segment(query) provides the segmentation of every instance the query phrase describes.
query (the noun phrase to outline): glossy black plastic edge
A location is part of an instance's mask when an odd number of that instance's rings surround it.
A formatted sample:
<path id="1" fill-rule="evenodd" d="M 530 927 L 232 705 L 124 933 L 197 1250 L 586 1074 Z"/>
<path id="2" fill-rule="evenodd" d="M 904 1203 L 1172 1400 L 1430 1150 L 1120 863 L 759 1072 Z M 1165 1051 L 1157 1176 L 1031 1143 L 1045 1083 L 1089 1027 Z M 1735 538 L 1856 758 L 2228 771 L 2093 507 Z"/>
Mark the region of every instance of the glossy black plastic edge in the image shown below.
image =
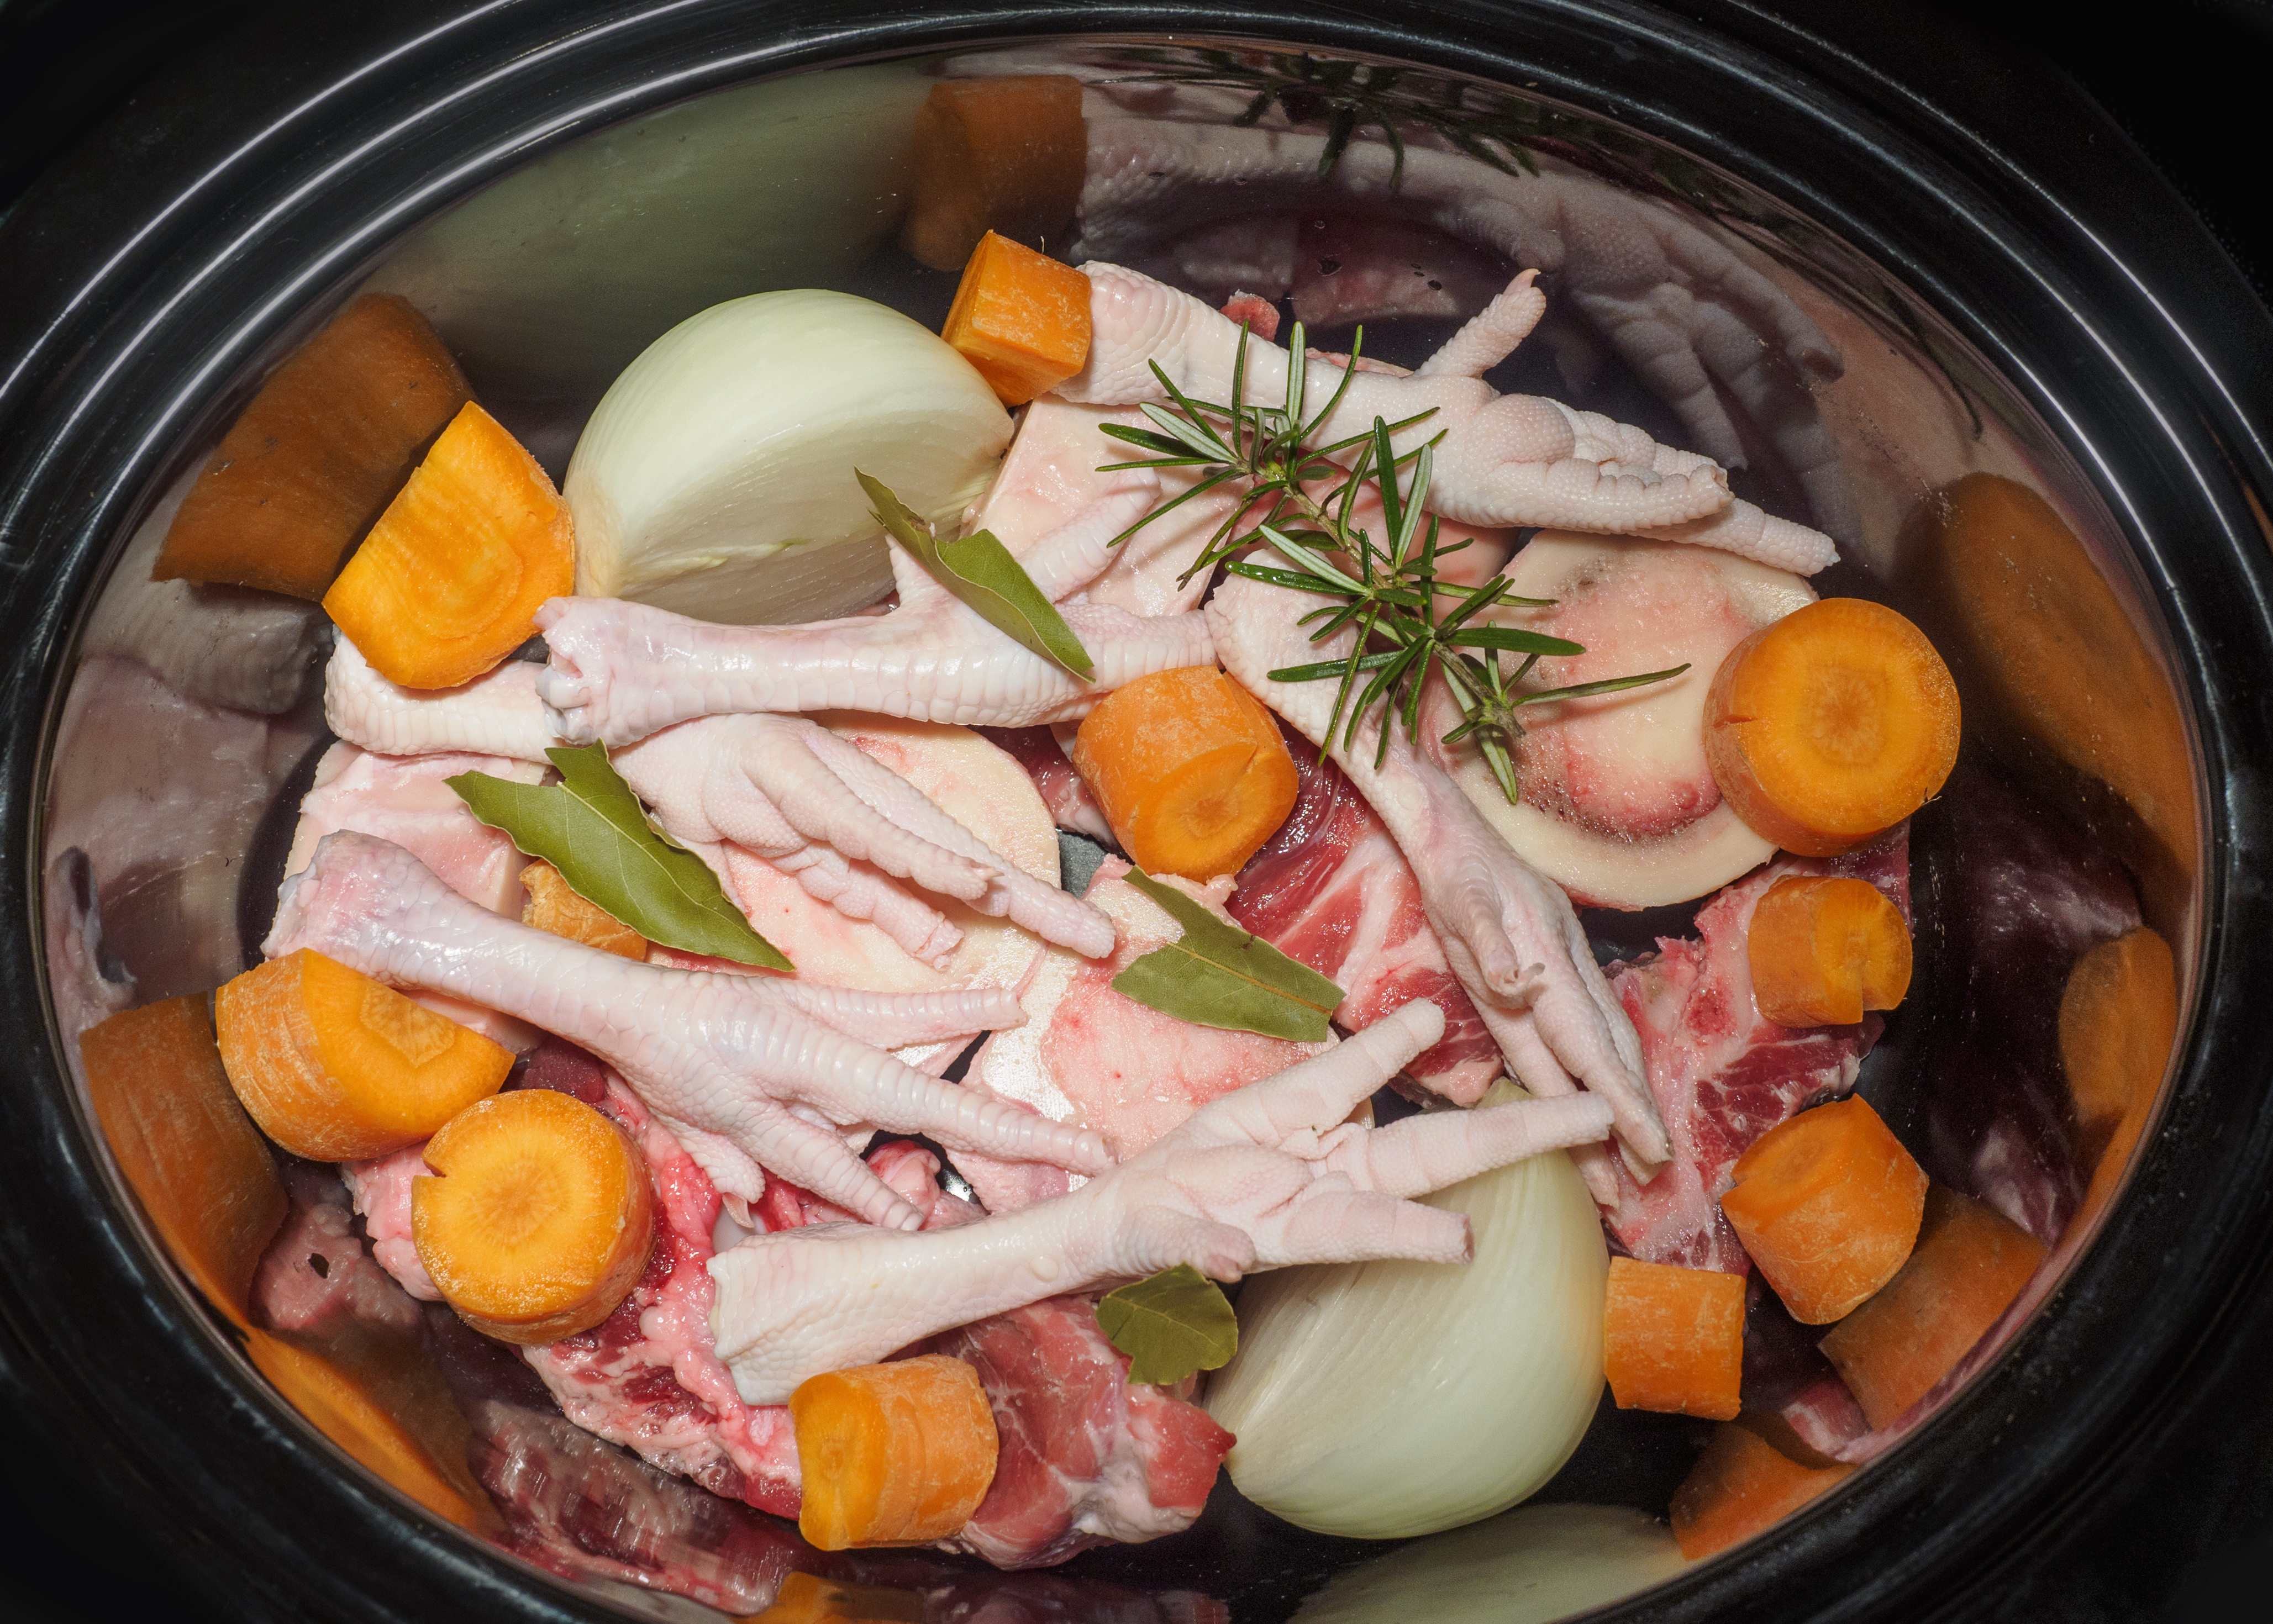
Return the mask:
<path id="1" fill-rule="evenodd" d="M 1620 1612 L 1662 1618 L 1926 1617 L 2113 1467 L 2234 1299 L 2264 1272 L 2273 1123 L 2250 1021 L 2273 985 L 2264 885 L 2273 565 L 2244 490 L 2273 489 L 2259 426 L 2273 420 L 2243 361 L 2269 352 L 2267 314 L 2170 191 L 2089 106 L 2062 111 L 2097 132 L 2097 194 L 2044 186 L 2029 160 L 1827 41 L 1737 4 L 1699 6 L 1699 23 L 1639 5 L 1422 4 L 1368 7 L 963 4 L 917 20 L 859 4 L 491 4 L 461 15 L 411 5 L 360 23 L 361 37 L 237 39 L 160 90 L 26 203 L 0 236 L 0 612 L 15 710 L 0 726 L 0 818 L 12 860 L 0 874 L 0 969 L 16 993 L 4 1019 L 26 1085 L 0 1093 L 0 1301 L 15 1379 L 123 1504 L 166 1504 L 172 1554 L 239 1613 L 521 1618 L 587 1614 L 585 1605 L 414 1515 L 283 1423 L 239 1366 L 184 1324 L 181 1297 L 116 1215 L 42 1017 L 32 842 L 41 802 L 41 760 L 75 614 L 169 449 L 247 356 L 405 224 L 537 150 L 656 102 L 761 72 L 926 44 L 1086 30 L 1267 35 L 1430 61 L 1560 95 L 1699 151 L 1801 206 L 1909 281 L 2030 394 L 2109 501 L 2185 657 L 2209 788 L 2202 998 L 2161 1134 L 2097 1243 L 2007 1357 L 1899 1455 L 1755 1546 L 1698 1569 Z"/>

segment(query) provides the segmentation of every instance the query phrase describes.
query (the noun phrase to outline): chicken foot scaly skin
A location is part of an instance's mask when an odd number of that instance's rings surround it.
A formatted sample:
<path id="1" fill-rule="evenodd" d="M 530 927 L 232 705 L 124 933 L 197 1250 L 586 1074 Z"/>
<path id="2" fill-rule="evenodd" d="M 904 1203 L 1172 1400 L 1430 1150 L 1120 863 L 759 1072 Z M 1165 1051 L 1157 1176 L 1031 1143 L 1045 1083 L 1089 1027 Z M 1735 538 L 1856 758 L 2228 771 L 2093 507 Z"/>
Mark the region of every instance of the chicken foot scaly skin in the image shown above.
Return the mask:
<path id="1" fill-rule="evenodd" d="M 808 873 L 841 875 L 856 884 L 872 878 L 848 864 L 861 861 L 936 894 L 956 897 L 983 915 L 1004 917 L 1086 957 L 1108 956 L 1115 947 L 1112 923 L 1096 908 L 1026 873 L 916 789 L 847 740 L 804 718 L 754 714 L 699 719 L 656 734 L 613 757 L 626 780 L 674 837 L 686 842 L 731 841 L 795 873 L 816 896 L 836 902 Z"/>
<path id="2" fill-rule="evenodd" d="M 689 721 L 613 754 L 611 760 L 671 837 L 697 849 L 731 841 L 796 877 L 806 891 L 850 917 L 874 922 L 915 958 L 934 963 L 954 949 L 961 934 L 941 913 L 886 876 L 967 902 L 981 914 L 1004 917 L 1088 957 L 1112 952 L 1112 927 L 1095 909 L 1026 874 L 911 786 L 850 743 L 802 718 L 750 715 Z M 342 638 L 326 671 L 326 718 L 339 737 L 381 754 L 409 755 L 472 750 L 541 763 L 554 739 L 535 687 L 542 667 L 514 660 L 459 688 L 429 693 L 401 688 L 380 675 Z"/>
<path id="3" fill-rule="evenodd" d="M 616 599 L 563 598 L 548 601 L 536 617 L 552 655 L 537 687 L 556 731 L 569 741 L 627 744 L 679 721 L 707 715 L 841 709 L 956 724 L 1015 727 L 1080 717 L 1109 691 L 1152 670 L 1213 662 L 1205 622 L 1198 611 L 1150 618 L 1104 605 L 1065 602 L 1111 564 L 1110 540 L 1146 511 L 1152 488 L 1135 481 L 1039 540 L 1020 561 L 1095 661 L 1094 679 L 1084 682 L 1001 632 L 947 591 L 898 549 L 892 558 L 900 602 L 890 613 L 779 628 L 713 625 Z"/>
<path id="4" fill-rule="evenodd" d="M 1443 1033 L 1437 1007 L 1414 1001 L 1324 1054 L 1216 1099 L 1136 1156 L 1076 1191 L 1009 1214 L 918 1236 L 841 1225 L 753 1238 L 711 1260 L 719 1289 L 711 1323 L 739 1391 L 751 1403 L 783 1403 L 807 1376 L 878 1360 L 927 1336 L 1055 1295 L 1189 1263 L 1218 1280 L 1291 1264 L 1396 1258 L 1455 1263 L 1470 1259 L 1474 1242 L 1466 1216 L 1420 1205 L 1414 1198 L 1538 1153 L 1598 1140 L 1609 1128 L 1608 1105 L 1587 1096 L 1416 1117 L 1377 1131 L 1347 1122 L 1351 1111 Z"/>
<path id="5" fill-rule="evenodd" d="M 1348 378 L 1348 392 L 1314 437 L 1322 443 L 1364 433 L 1377 418 L 1392 423 L 1429 414 L 1392 438 L 1400 455 L 1438 436 L 1429 505 L 1447 519 L 1488 527 L 1552 526 L 1709 545 L 1778 568 L 1812 574 L 1837 558 L 1830 538 L 1731 497 L 1724 471 L 1707 457 L 1657 445 L 1644 430 L 1538 397 L 1498 394 L 1481 376 L 1527 337 L 1545 310 L 1545 299 L 1526 271 L 1414 375 L 1345 368 L 1321 355 L 1309 359 L 1305 381 L 1306 411 L 1320 410 Z M 1084 370 L 1057 389 L 1066 400 L 1106 406 L 1167 401 L 1154 365 L 1189 398 L 1227 403 L 1242 330 L 1218 310 L 1138 273 L 1094 261 L 1084 267 L 1091 286 L 1092 343 Z M 1287 386 L 1288 353 L 1274 344 L 1248 341 L 1242 390 L 1249 403 L 1282 404 Z"/>
<path id="6" fill-rule="evenodd" d="M 1374 766 L 1382 710 L 1369 715 L 1354 750 L 1325 737 L 1337 692 L 1333 682 L 1274 683 L 1270 670 L 1347 655 L 1354 632 L 1314 643 L 1296 623 L 1316 601 L 1280 587 L 1234 577 L 1219 588 L 1207 608 L 1223 667 L 1247 689 L 1332 755 L 1381 818 L 1415 873 L 1429 924 L 1516 1076 L 1539 1096 L 1567 1096 L 1581 1084 L 1607 1102 L 1629 1164 L 1644 1182 L 1670 1155 L 1666 1131 L 1645 1081 L 1639 1043 L 1630 1019 L 1607 985 L 1566 894 L 1510 849 L 1439 767 L 1416 751 L 1399 727 L 1392 726 L 1385 760 Z M 1597 1199 L 1614 1205 L 1616 1185 L 1600 1157 L 1580 1156 L 1579 1165 Z"/>
<path id="7" fill-rule="evenodd" d="M 439 990 L 520 1018 L 586 1048 L 615 1067 L 724 1193 L 754 1202 L 762 1194 L 761 1167 L 875 1224 L 913 1229 L 921 1216 L 851 1155 L 836 1129 L 862 1122 L 1010 1160 L 1039 1159 L 1091 1174 L 1112 1164 L 1100 1140 L 923 1075 L 868 1044 L 903 1045 L 1021 1023 L 1024 1011 L 1001 989 L 899 995 L 872 994 L 772 977 L 687 972 L 638 964 L 499 917 L 458 896 L 400 846 L 343 831 L 326 837 L 306 870 L 286 881 L 265 952 L 273 957 L 311 947 L 388 984 Z"/>

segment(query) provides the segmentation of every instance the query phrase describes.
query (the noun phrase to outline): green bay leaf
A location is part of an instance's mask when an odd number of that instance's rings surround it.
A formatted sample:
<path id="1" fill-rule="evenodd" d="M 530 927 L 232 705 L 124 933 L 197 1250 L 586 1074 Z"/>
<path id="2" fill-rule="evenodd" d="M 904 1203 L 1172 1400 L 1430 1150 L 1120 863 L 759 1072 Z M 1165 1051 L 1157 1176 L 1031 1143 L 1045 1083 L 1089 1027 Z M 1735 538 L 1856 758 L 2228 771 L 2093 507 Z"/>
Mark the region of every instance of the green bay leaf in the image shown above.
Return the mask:
<path id="1" fill-rule="evenodd" d="M 939 542 L 929 526 L 881 482 L 856 469 L 856 477 L 870 498 L 876 520 L 918 560 L 936 581 L 989 623 L 1025 647 L 1086 682 L 1093 677 L 1094 662 L 1071 628 L 997 537 L 985 530 L 956 541 Z"/>
<path id="2" fill-rule="evenodd" d="M 1181 1264 L 1116 1290 L 1100 1298 L 1096 1311 L 1099 1327 L 1112 1345 L 1132 1359 L 1128 1380 L 1137 1384 L 1172 1385 L 1199 1371 L 1221 1368 L 1237 1351 L 1238 1328 L 1234 1312 L 1219 1287 L 1189 1263 Z"/>
<path id="3" fill-rule="evenodd" d="M 1330 1017 L 1344 996 L 1337 984 L 1236 925 L 1227 924 L 1189 896 L 1134 869 L 1125 879 L 1160 906 L 1182 927 L 1183 936 L 1138 958 L 1113 980 L 1114 990 L 1151 1008 L 1188 1022 L 1300 1042 L 1324 1042 L 1331 1036 Z"/>
<path id="4" fill-rule="evenodd" d="M 550 861 L 574 891 L 651 940 L 666 947 L 773 970 L 792 970 L 791 962 L 754 929 L 701 857 L 663 836 L 650 823 L 636 797 L 609 762 L 603 744 L 577 748 L 556 747 L 546 752 L 562 778 L 558 785 L 533 786 L 469 772 L 446 781 L 483 822 L 506 833 L 524 855 Z"/>

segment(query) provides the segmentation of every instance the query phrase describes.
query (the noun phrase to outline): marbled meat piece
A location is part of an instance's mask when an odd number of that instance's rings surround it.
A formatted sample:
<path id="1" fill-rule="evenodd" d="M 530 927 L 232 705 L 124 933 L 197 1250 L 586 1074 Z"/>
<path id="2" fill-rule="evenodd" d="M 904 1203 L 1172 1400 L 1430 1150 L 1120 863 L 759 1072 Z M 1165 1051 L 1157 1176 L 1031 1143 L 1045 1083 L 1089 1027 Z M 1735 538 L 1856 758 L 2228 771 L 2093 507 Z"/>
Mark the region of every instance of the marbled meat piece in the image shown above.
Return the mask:
<path id="1" fill-rule="evenodd" d="M 1287 738 L 1301 775 L 1299 798 L 1285 824 L 1242 870 L 1227 908 L 1234 921 L 1286 954 L 1332 979 L 1346 996 L 1334 1019 L 1347 1029 L 1360 1030 L 1407 1003 L 1423 998 L 1436 1002 L 1446 1015 L 1446 1036 L 1407 1066 L 1407 1074 L 1435 1092 L 1464 1105 L 1474 1103 L 1504 1068 L 1498 1047 L 1455 977 L 1426 918 L 1418 882 L 1380 819 L 1340 769 L 1297 733 Z"/>
<path id="2" fill-rule="evenodd" d="M 994 1411 L 1001 1450 L 993 1486 L 956 1543 L 1005 1569 L 1053 1565 L 1094 1544 L 1144 1540 L 1182 1530 L 1197 1518 L 1234 1438 L 1197 1405 L 1160 1388 L 1128 1382 L 1129 1358 L 1113 1348 L 1098 1326 L 1092 1301 L 1084 1297 L 1061 1295 L 950 1332 L 937 1340 L 938 1351 L 968 1360 L 979 1372 Z"/>
<path id="3" fill-rule="evenodd" d="M 1827 859 L 1783 856 L 1725 889 L 1698 914 L 1696 940 L 1661 939 L 1656 954 L 1614 969 L 1610 982 L 1639 1035 L 1647 1077 L 1672 1143 L 1673 1159 L 1645 1186 L 1621 1163 L 1616 1169 L 1620 1200 L 1605 1219 L 1620 1243 L 1642 1261 L 1745 1274 L 1751 1261 L 1718 1208 L 1734 1163 L 1752 1142 L 1814 1099 L 1847 1094 L 1883 1024 L 1875 1014 L 1855 1025 L 1789 1029 L 1765 1020 L 1753 999 L 1748 954 L 1749 926 L 1757 901 L 1778 880 L 1792 875 L 1845 875 L 1871 880 L 1909 917 L 1908 824 L 1852 852 Z"/>

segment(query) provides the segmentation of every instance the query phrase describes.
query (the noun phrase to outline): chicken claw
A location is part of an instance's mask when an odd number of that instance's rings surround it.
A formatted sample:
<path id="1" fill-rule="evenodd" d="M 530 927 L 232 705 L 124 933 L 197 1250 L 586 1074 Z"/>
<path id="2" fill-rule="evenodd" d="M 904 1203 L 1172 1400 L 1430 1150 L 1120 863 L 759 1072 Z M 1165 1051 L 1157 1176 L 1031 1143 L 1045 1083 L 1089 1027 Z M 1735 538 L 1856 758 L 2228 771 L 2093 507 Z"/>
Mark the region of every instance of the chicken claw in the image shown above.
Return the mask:
<path id="1" fill-rule="evenodd" d="M 686 972 L 633 962 L 497 916 L 458 896 L 400 846 L 343 831 L 321 841 L 309 866 L 287 882 L 265 951 L 272 957 L 311 947 L 389 984 L 440 991 L 515 1016 L 582 1046 L 612 1065 L 724 1193 L 754 1201 L 762 1195 L 761 1167 L 877 1225 L 914 1229 L 921 1216 L 850 1152 L 837 1129 L 862 1122 L 1011 1160 L 1042 1160 L 1087 1173 L 1112 1165 L 1100 1140 L 923 1075 L 869 1044 L 899 1045 L 1020 1023 L 1024 1011 L 999 988 L 906 995 L 867 994 L 762 977 Z"/>
<path id="2" fill-rule="evenodd" d="M 1233 1280 L 1255 1269 L 1393 1257 L 1459 1263 L 1472 1256 L 1473 1239 L 1466 1216 L 1416 1204 L 1413 1198 L 1534 1154 L 1597 1140 L 1609 1129 L 1609 1108 L 1587 1096 L 1420 1116 L 1376 1131 L 1347 1121 L 1355 1106 L 1442 1035 L 1443 1016 L 1434 1005 L 1416 1000 L 1324 1053 L 1214 1100 L 1136 1156 L 1072 1193 L 982 1222 L 917 1234 L 842 1226 L 754 1237 L 710 1261 L 718 1291 L 711 1319 L 718 1351 L 748 1403 L 782 1403 L 806 1376 L 879 1359 L 926 1336 L 1049 1297 L 1188 1262 L 1218 1279 Z M 857 1288 L 859 1312 L 845 1312 Z"/>

